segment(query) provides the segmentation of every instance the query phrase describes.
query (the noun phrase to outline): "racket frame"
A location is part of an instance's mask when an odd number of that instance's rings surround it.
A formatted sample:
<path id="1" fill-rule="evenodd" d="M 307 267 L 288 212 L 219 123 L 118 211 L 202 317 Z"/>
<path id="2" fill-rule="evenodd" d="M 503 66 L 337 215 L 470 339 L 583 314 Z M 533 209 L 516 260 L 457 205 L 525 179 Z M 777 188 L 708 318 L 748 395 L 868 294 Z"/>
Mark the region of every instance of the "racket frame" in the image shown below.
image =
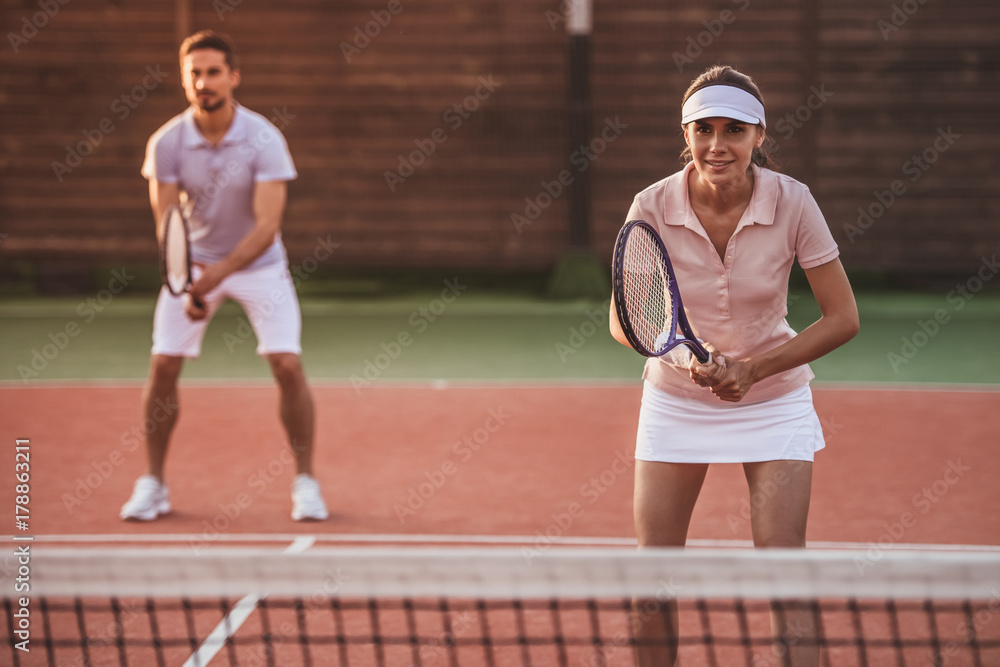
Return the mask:
<path id="1" fill-rule="evenodd" d="M 713 356 L 698 340 L 691 328 L 685 312 L 675 273 L 668 253 L 659 234 L 654 227 L 642 220 L 632 220 L 623 225 L 616 240 L 613 259 L 613 288 L 616 310 L 622 330 L 631 347 L 645 357 L 660 357 L 680 345 L 687 345 L 702 364 L 710 364 Z M 650 350 L 641 343 L 633 328 L 626 306 L 623 260 L 629 236 L 639 227 L 646 229 L 661 252 L 661 267 L 667 281 L 667 287 L 671 299 L 673 316 L 670 325 L 667 342 L 657 350 Z M 677 337 L 677 325 L 679 325 L 685 337 Z"/>
<path id="2" fill-rule="evenodd" d="M 190 230 L 188 218 L 183 207 L 178 204 L 172 204 L 165 210 L 162 220 L 162 227 L 163 237 L 159 245 L 161 280 L 171 294 L 175 296 L 180 296 L 188 292 L 193 282 L 191 255 Z M 170 226 L 174 220 L 179 220 L 184 232 L 184 250 L 187 269 L 187 273 L 184 288 L 176 292 L 168 277 L 167 264 L 167 241 L 170 231 Z M 200 300 L 194 298 L 195 305 L 202 309 L 203 305 Z"/>

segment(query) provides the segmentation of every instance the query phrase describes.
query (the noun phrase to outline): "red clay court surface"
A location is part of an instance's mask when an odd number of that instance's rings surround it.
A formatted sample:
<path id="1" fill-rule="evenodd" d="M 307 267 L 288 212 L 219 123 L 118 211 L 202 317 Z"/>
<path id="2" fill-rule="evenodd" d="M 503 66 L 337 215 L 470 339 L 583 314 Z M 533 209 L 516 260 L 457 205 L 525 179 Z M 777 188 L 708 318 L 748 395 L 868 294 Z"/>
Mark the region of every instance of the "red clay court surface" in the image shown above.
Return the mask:
<path id="1" fill-rule="evenodd" d="M 322 523 L 294 523 L 290 518 L 289 488 L 293 470 L 277 415 L 276 390 L 270 386 L 182 385 L 181 418 L 174 435 L 168 466 L 174 513 L 154 523 L 123 523 L 116 514 L 144 466 L 144 451 L 131 434 L 142 427 L 138 420 L 141 386 L 0 387 L 4 431 L 9 439 L 28 438 L 31 444 L 31 535 L 146 536 L 173 533 L 184 543 L 211 546 L 241 534 L 344 536 L 408 536 L 419 544 L 425 536 L 519 536 L 525 544 L 544 549 L 559 539 L 574 538 L 593 543 L 625 542 L 634 537 L 631 514 L 632 452 L 641 388 L 636 385 L 377 385 L 356 391 L 349 386 L 315 386 L 318 436 L 315 464 L 333 517 Z M 851 543 L 874 554 L 893 545 L 1000 545 L 1000 447 L 1000 392 L 986 390 L 816 389 L 813 393 L 829 444 L 816 458 L 809 538 L 812 543 Z M 711 470 L 691 524 L 693 541 L 749 541 L 748 494 L 739 465 L 715 465 Z M 1 499 L 14 506 L 13 484 L 4 484 Z M 241 632 L 261 629 L 255 614 Z M 516 649 L 510 663 L 500 660 L 495 664 L 522 664 Z M 288 656 L 277 664 L 299 664 L 297 657 Z"/>
<path id="2" fill-rule="evenodd" d="M 10 438 L 31 438 L 31 530 L 33 534 L 168 533 L 228 533 L 378 533 L 536 536 L 575 502 L 585 509 L 564 532 L 570 536 L 631 537 L 632 450 L 641 388 L 632 385 L 453 386 L 315 387 L 318 430 L 315 466 L 333 516 L 325 523 L 302 524 L 291 521 L 289 491 L 293 469 L 277 414 L 276 390 L 270 386 L 182 386 L 179 422 L 172 441 L 167 473 L 175 512 L 152 524 L 120 522 L 116 513 L 145 466 L 145 452 L 131 433 L 139 430 L 140 386 L 0 389 L 4 431 Z M 1000 545 L 1000 391 L 835 390 L 819 388 L 813 393 L 829 444 L 817 454 L 809 536 L 810 541 L 877 542 L 881 534 L 907 511 L 915 516 L 901 542 Z M 692 539 L 750 539 L 749 526 L 741 519 L 749 500 L 739 465 L 717 465 L 712 467 L 692 523 Z M 13 487 L 5 483 L 2 499 L 13 505 Z"/>

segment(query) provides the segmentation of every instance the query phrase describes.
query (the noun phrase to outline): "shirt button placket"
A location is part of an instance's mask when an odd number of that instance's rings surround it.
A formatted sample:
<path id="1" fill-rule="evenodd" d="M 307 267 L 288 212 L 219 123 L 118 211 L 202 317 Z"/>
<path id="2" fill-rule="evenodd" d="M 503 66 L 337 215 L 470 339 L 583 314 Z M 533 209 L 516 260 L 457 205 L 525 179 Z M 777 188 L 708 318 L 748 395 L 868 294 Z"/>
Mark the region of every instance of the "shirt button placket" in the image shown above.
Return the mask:
<path id="1" fill-rule="evenodd" d="M 720 303 L 721 308 L 720 309 L 723 315 L 729 315 L 729 307 L 727 277 L 724 273 L 720 277 L 720 290 L 721 294 Z"/>
<path id="2" fill-rule="evenodd" d="M 731 239 L 728 245 L 726 255 L 724 261 L 724 272 L 720 277 L 720 286 L 722 294 L 720 302 L 723 315 L 730 316 L 730 304 L 728 279 L 726 274 L 732 269 L 733 252 L 733 240 Z"/>

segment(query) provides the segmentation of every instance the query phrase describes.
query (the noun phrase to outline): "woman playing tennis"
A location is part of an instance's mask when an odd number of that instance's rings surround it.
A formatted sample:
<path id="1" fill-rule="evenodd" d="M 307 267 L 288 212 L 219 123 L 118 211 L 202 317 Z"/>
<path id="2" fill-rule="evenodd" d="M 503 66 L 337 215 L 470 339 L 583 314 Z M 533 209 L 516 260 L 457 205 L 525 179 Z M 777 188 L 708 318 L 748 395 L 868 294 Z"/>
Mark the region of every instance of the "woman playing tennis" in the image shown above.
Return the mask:
<path id="1" fill-rule="evenodd" d="M 684 546 L 693 509 L 710 463 L 742 463 L 751 496 L 769 499 L 751 510 L 752 535 L 756 547 L 804 547 L 814 453 L 824 447 L 823 432 L 812 402 L 809 363 L 849 341 L 860 329 L 856 303 L 834 239 L 807 186 L 777 172 L 764 147 L 766 122 L 762 95 L 751 78 L 727 66 L 714 66 L 694 80 L 682 100 L 685 168 L 638 193 L 626 220 L 644 219 L 658 231 L 671 257 L 689 319 L 700 338 L 711 342 L 716 364 L 681 363 L 666 356 L 646 362 L 635 457 L 634 515 L 639 547 Z M 667 639 L 661 646 L 639 649 L 640 665 L 672 665 L 676 659 L 676 606 L 665 605 L 658 613 L 635 613 L 634 626 L 639 637 Z M 810 611 L 802 610 L 774 616 L 774 636 L 784 638 L 791 665 L 818 665 L 818 648 L 807 641 L 816 627 Z M 821 311 L 821 318 L 797 335 L 786 322 L 789 274 L 794 260 L 802 267 Z M 628 344 L 612 304 L 611 332 L 618 341 Z"/>

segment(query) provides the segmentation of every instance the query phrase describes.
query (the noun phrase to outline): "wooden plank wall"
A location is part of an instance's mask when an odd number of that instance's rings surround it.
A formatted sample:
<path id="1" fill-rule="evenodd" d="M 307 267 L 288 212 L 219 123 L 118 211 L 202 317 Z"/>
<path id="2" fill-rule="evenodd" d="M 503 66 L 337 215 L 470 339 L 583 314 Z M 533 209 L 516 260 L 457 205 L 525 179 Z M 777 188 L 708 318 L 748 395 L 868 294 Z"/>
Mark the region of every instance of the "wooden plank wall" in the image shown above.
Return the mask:
<path id="1" fill-rule="evenodd" d="M 191 27 L 218 29 L 236 38 L 243 64 L 242 104 L 276 119 L 289 140 L 301 176 L 291 188 L 284 235 L 293 261 L 312 254 L 319 236 L 339 243 L 339 263 L 344 266 L 538 268 L 550 267 L 567 247 L 568 197 L 547 198 L 564 169 L 577 179 L 586 166 L 592 187 L 593 247 L 606 258 L 634 193 L 678 168 L 680 96 L 690 80 L 709 64 L 728 62 L 755 76 L 764 91 L 783 170 L 810 184 L 852 268 L 908 273 L 968 274 L 1000 247 L 997 158 L 1000 140 L 990 117 L 1000 101 L 1000 4 L 985 0 L 899 0 L 893 28 L 894 3 L 859 0 L 595 0 L 592 56 L 593 136 L 613 138 L 586 157 L 567 140 L 565 1 L 322 0 L 191 0 Z M 0 258 L 40 261 L 140 261 L 156 257 L 144 183 L 138 172 L 148 135 L 184 106 L 176 63 L 177 8 L 174 2 L 141 3 L 136 0 L 3 0 L 0 22 L 8 36 L 0 51 Z M 387 184 L 385 174 L 399 169 L 399 159 L 434 143 L 434 151 L 402 182 Z M 858 226 L 858 207 L 876 212 L 895 182 L 902 193 L 865 227 Z M 936 160 L 917 176 L 904 163 L 925 151 Z M 342 48 L 367 27 L 373 35 L 346 58 Z M 67 148 L 91 153 L 67 163 Z M 514 214 L 532 218 L 530 225 L 514 225 Z M 34 35 L 23 21 L 45 23 Z"/>

